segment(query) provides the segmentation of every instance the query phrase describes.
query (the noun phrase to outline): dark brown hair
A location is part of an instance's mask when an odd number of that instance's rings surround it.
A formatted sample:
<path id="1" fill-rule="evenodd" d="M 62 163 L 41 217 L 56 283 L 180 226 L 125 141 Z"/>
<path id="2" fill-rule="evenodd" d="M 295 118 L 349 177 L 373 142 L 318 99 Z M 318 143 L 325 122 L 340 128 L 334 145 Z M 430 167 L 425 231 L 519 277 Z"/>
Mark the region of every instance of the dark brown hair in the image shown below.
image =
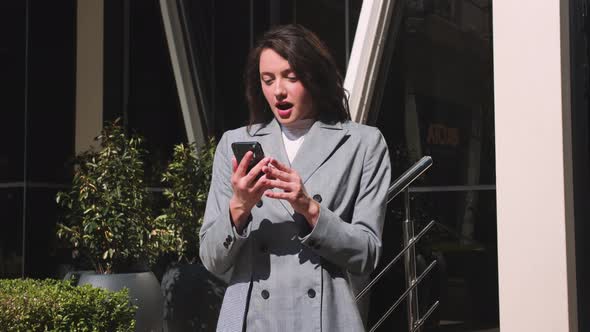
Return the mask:
<path id="1" fill-rule="evenodd" d="M 244 75 L 245 85 L 245 92 L 250 114 L 249 125 L 268 122 L 274 117 L 262 92 L 259 69 L 260 54 L 265 49 L 272 49 L 288 61 L 292 69 L 312 97 L 315 112 L 320 120 L 331 123 L 349 120 L 350 116 L 347 94 L 343 86 L 343 79 L 332 56 L 322 41 L 312 32 L 300 25 L 294 24 L 275 26 L 263 35 L 249 54 Z"/>

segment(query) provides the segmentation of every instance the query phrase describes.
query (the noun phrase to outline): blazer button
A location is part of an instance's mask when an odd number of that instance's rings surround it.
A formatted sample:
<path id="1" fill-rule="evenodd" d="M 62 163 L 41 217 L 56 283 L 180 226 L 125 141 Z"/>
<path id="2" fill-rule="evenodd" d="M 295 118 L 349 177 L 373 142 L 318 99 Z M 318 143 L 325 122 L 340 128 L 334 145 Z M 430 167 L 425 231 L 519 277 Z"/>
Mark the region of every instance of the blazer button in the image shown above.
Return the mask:
<path id="1" fill-rule="evenodd" d="M 224 242 L 223 245 L 227 250 L 229 246 L 228 242 Z"/>
<path id="2" fill-rule="evenodd" d="M 262 298 L 264 299 L 268 299 L 270 295 L 268 291 L 267 290 L 263 290 L 261 293 Z"/>
<path id="3" fill-rule="evenodd" d="M 232 238 L 232 237 L 228 235 L 225 241 L 229 244 L 230 243 L 231 243 L 233 239 Z"/>
<path id="4" fill-rule="evenodd" d="M 320 203 L 322 202 L 322 198 L 321 195 L 317 194 L 316 193 L 313 197 L 313 198 L 316 202 Z"/>
<path id="5" fill-rule="evenodd" d="M 314 289 L 309 289 L 307 293 L 308 293 L 309 298 L 314 298 L 316 295 L 316 293 Z"/>
<path id="6" fill-rule="evenodd" d="M 257 202 L 256 205 L 259 209 L 260 208 L 264 205 L 263 204 L 262 200 L 261 200 Z"/>

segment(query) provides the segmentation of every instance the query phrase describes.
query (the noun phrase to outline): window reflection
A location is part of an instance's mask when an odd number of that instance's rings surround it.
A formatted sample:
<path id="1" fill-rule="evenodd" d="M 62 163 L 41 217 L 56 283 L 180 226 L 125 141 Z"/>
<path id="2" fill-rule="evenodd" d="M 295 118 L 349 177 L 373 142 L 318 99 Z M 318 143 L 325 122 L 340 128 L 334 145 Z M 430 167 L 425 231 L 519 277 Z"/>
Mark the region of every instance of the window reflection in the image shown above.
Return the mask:
<path id="1" fill-rule="evenodd" d="M 292 21 L 282 23 L 297 23 L 302 25 L 313 31 L 325 41 L 328 47 L 332 52 L 340 71 L 344 75 L 354 36 L 362 4 L 362 0 L 327 0 L 317 1 L 295 0 L 293 6 L 293 17 Z"/>
<path id="2" fill-rule="evenodd" d="M 438 294 L 441 304 L 437 315 L 439 326 L 454 330 L 469 328 L 490 328 L 498 325 L 498 298 L 495 190 L 486 191 L 430 192 L 412 194 L 412 210 L 420 229 L 433 218 L 438 223 L 419 243 L 417 252 L 427 262 L 437 258 L 438 266 L 436 278 L 422 290 L 422 305 L 425 309 L 432 300 L 427 298 L 429 293 Z"/>
<path id="3" fill-rule="evenodd" d="M 498 308 L 497 254 L 496 237 L 496 199 L 494 190 L 462 191 L 411 192 L 411 211 L 417 233 L 432 220 L 436 220 L 436 224 L 417 244 L 417 260 L 418 276 L 432 260 L 437 260 L 437 265 L 418 287 L 420 311 L 422 315 L 437 300 L 441 301 L 439 306 L 425 325 L 423 331 L 472 331 L 497 327 L 499 319 Z M 373 326 L 405 289 L 405 284 L 403 264 L 398 262 L 376 285 L 371 295 L 371 305 L 369 313 L 369 326 Z M 384 229 L 383 255 L 378 272 L 399 253 L 402 241 L 401 233 L 404 209 L 400 198 L 391 202 Z M 400 305 L 377 331 L 407 330 L 405 307 Z"/>
<path id="4" fill-rule="evenodd" d="M 0 192 L 0 209 L 3 213 L 2 220 L 2 230 L 0 233 L 0 278 L 16 278 L 21 276 L 23 260 L 22 249 L 22 201 L 23 197 L 22 193 L 22 189 L 2 189 Z"/>
<path id="5" fill-rule="evenodd" d="M 396 16 L 402 21 L 391 23 L 388 40 L 394 43 L 386 47 L 376 85 L 369 122 L 380 128 L 389 146 L 395 179 L 423 155 L 431 155 L 435 164 L 413 185 L 411 212 L 418 225 L 416 233 L 434 218 L 438 223 L 418 244 L 418 267 L 422 269 L 435 258 L 439 263 L 432 276 L 427 277 L 419 288 L 421 313 L 425 312 L 436 299 L 440 299 L 440 306 L 425 327 L 424 331 L 466 331 L 498 327 L 498 302 L 495 185 L 494 116 L 491 27 L 491 0 L 406 0 L 403 6 L 395 6 L 404 13 Z M 402 264 L 373 294 L 370 315 L 373 322 L 381 316 L 405 288 Z M 384 232 L 384 256 L 382 261 L 385 265 L 400 250 L 403 209 L 399 200 L 391 205 Z M 407 329 L 405 311 L 404 307 L 389 318 L 384 330 Z"/>
<path id="6" fill-rule="evenodd" d="M 193 79 L 200 84 L 206 102 L 206 114 L 210 133 L 219 137 L 224 131 L 242 126 L 247 123 L 248 113 L 243 91 L 242 76 L 247 55 L 252 43 L 273 25 L 279 24 L 298 23 L 317 33 L 332 52 L 341 71 L 344 75 L 363 0 L 324 0 L 318 1 L 296 0 L 273 1 L 266 0 L 232 1 L 219 1 L 215 0 L 199 1 L 178 0 L 186 16 L 191 49 L 190 53 L 199 76 Z M 228 6 L 233 7 L 231 11 L 227 10 Z"/>
<path id="7" fill-rule="evenodd" d="M 25 1 L 0 1 L 0 26 L 2 31 L 11 32 L 2 34 L 2 47 L 0 53 L 0 72 L 5 83 L 2 87 L 2 120 L 0 124 L 0 142 L 5 142 L 0 150 L 0 182 L 23 181 L 23 166 L 24 136 L 23 138 L 25 94 L 25 62 L 23 58 L 25 51 L 25 12 Z"/>
<path id="8" fill-rule="evenodd" d="M 171 156 L 173 145 L 187 140 L 174 77 L 159 4 L 159 0 L 132 0 L 123 2 L 116 0 L 105 0 L 105 20 L 104 53 L 104 121 L 110 121 L 121 117 L 129 133 L 137 133 L 145 139 L 143 147 L 150 151 L 145 159 L 147 183 L 151 186 L 156 186 L 160 184 L 159 174 Z"/>
<path id="9" fill-rule="evenodd" d="M 69 180 L 71 168 L 67 166 L 74 149 L 74 131 L 75 39 L 75 24 L 76 0 L 54 2 L 30 1 L 1 1 L 0 6 L 0 24 L 5 32 L 0 57 L 0 70 L 7 83 L 3 90 L 3 118 L 0 137 L 2 144 L 0 155 L 0 208 L 2 212 L 0 236 L 0 278 L 12 278 L 24 276 L 49 275 L 48 261 L 44 259 L 48 253 L 46 243 L 54 238 L 53 227 L 55 219 L 50 210 L 55 207 L 54 193 L 47 197 L 47 209 L 31 187 L 54 187 Z M 35 255 L 42 258 L 37 261 L 27 261 Z M 27 247 L 23 254 L 23 239 Z M 38 274 L 26 272 L 44 270 Z M 26 203 L 24 190 L 27 184 Z M 22 232 L 26 225 L 26 235 Z"/>
<path id="10" fill-rule="evenodd" d="M 493 88 L 490 13 L 490 7 L 474 1 L 408 1 L 402 20 L 398 34 L 391 56 L 389 68 L 385 68 L 380 74 L 382 98 L 372 104 L 380 106 L 372 115 L 371 121 L 381 128 L 393 152 L 393 163 L 398 166 L 397 175 L 423 155 L 431 155 L 436 163 L 425 178 L 423 184 L 434 185 L 473 185 L 494 183 Z"/>
<path id="11" fill-rule="evenodd" d="M 61 277 L 65 272 L 66 264 L 69 264 L 71 260 L 71 247 L 63 241 L 58 240 L 56 233 L 56 223 L 60 221 L 63 216 L 64 211 L 60 209 L 56 203 L 56 196 L 57 192 L 66 188 L 44 188 L 34 186 L 27 188 L 26 221 L 25 236 L 26 240 L 25 247 L 25 275 L 28 277 L 38 278 Z"/>

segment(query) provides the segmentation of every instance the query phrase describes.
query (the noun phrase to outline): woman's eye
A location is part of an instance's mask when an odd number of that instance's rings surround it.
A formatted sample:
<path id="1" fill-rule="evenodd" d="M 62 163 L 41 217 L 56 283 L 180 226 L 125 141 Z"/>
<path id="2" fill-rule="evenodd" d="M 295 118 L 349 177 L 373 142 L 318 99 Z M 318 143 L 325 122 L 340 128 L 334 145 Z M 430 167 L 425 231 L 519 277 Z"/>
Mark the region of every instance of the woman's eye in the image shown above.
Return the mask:
<path id="1" fill-rule="evenodd" d="M 289 76 L 288 78 L 287 76 L 287 79 L 293 82 L 297 81 L 297 77 L 293 76 Z"/>
<path id="2" fill-rule="evenodd" d="M 263 80 L 263 83 L 267 85 L 271 85 L 273 81 L 274 80 Z"/>

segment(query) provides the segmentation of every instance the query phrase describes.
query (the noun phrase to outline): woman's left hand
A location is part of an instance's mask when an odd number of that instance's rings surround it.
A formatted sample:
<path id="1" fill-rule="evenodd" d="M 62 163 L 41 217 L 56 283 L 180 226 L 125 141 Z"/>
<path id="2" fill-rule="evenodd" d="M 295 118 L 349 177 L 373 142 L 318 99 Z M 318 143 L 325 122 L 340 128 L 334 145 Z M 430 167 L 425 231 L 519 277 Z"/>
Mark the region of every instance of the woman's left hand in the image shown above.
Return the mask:
<path id="1" fill-rule="evenodd" d="M 314 227 L 317 222 L 319 215 L 320 208 L 319 203 L 312 199 L 307 193 L 298 172 L 294 170 L 274 159 L 269 162 L 274 167 L 264 166 L 262 170 L 267 176 L 267 184 L 275 188 L 283 189 L 283 192 L 276 192 L 268 189 L 264 194 L 269 198 L 282 199 L 288 201 L 296 212 L 304 216 L 311 227 Z"/>

